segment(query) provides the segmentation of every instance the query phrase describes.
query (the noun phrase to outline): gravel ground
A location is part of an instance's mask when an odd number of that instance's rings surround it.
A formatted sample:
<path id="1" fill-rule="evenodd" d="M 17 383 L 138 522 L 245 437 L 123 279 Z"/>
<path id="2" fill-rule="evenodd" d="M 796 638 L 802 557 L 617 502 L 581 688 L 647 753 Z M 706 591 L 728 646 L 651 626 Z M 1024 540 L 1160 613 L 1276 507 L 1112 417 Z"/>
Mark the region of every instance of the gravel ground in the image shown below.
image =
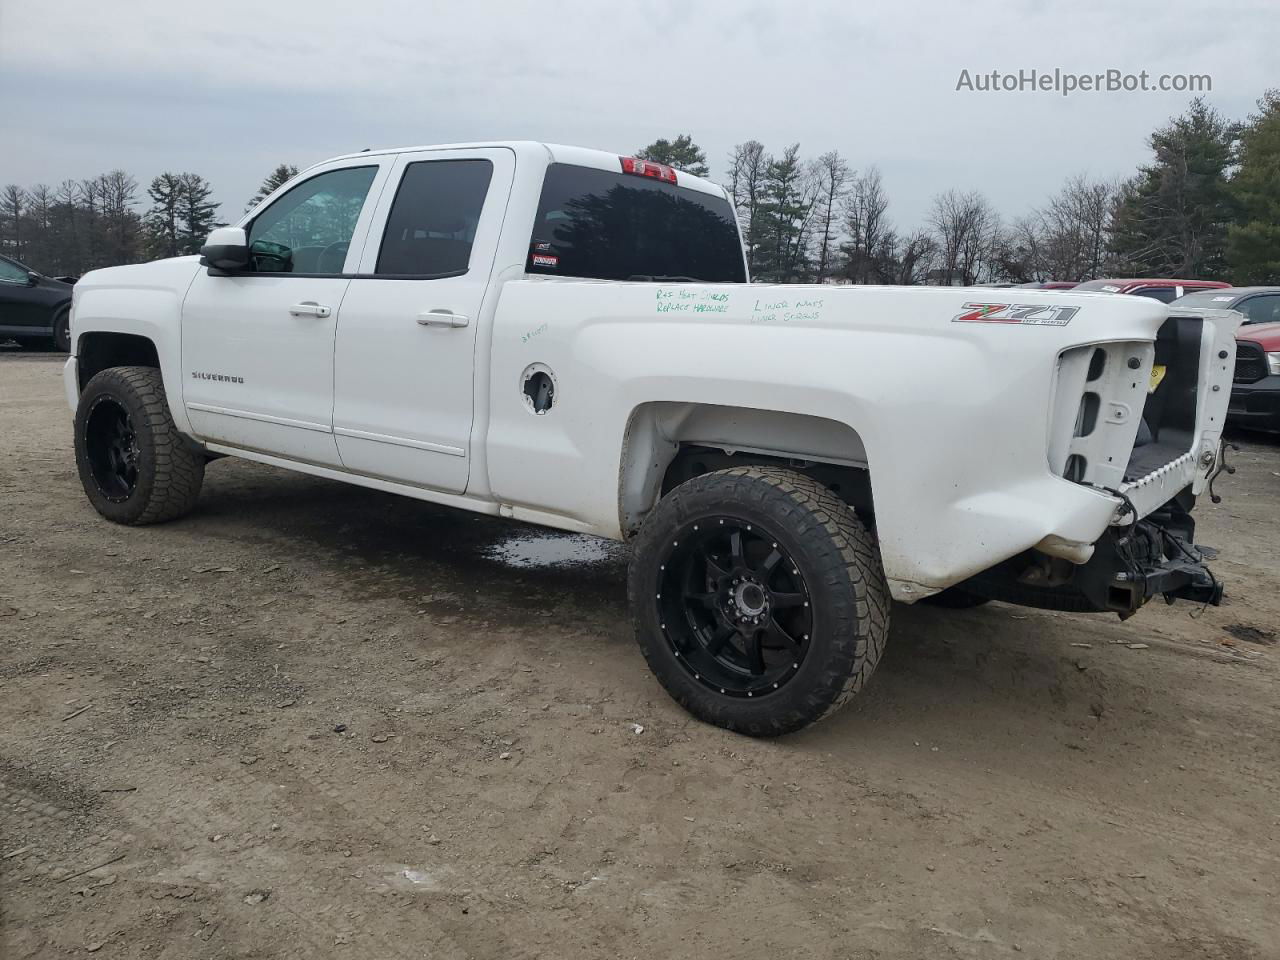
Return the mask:
<path id="1" fill-rule="evenodd" d="M 1223 550 L 1214 568 L 1229 590 L 1223 608 L 1153 605 L 1128 622 L 992 605 L 966 612 L 896 606 L 888 652 L 867 692 L 828 723 L 774 742 L 755 742 L 691 721 L 651 679 L 629 633 L 621 549 L 227 459 L 211 465 L 197 512 L 162 528 L 120 528 L 99 519 L 78 489 L 58 358 L 6 351 L 0 365 L 0 955 L 6 960 L 67 956 L 192 958 L 859 957 L 1272 958 L 1280 956 L 1279 688 L 1280 445 L 1244 440 L 1221 505 L 1200 504 L 1200 539 Z"/>

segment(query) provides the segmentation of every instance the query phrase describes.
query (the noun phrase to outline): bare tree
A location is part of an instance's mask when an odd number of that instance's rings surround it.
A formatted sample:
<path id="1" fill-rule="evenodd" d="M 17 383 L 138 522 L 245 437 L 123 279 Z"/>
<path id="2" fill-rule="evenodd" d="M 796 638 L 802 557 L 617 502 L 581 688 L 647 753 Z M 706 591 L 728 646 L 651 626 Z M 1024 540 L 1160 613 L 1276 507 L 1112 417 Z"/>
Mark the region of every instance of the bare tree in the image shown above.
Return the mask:
<path id="1" fill-rule="evenodd" d="M 817 196 L 814 216 L 815 250 L 815 268 L 817 279 L 822 280 L 833 273 L 839 229 L 838 216 L 846 195 L 852 173 L 846 161 L 835 151 L 828 151 L 815 161 L 812 174 L 815 179 Z"/>
<path id="2" fill-rule="evenodd" d="M 729 158 L 731 193 L 736 209 L 745 244 L 749 269 L 754 272 L 757 266 L 756 252 L 759 242 L 757 235 L 760 226 L 758 214 L 764 197 L 767 173 L 772 160 L 760 141 L 750 140 L 735 146 Z"/>
<path id="3" fill-rule="evenodd" d="M 111 261 L 117 263 L 126 263 L 141 259 L 141 220 L 135 209 L 138 185 L 136 179 L 124 171 L 116 169 L 100 177 L 104 217 L 107 225 L 108 255 Z"/>
<path id="4" fill-rule="evenodd" d="M 959 284 L 967 286 L 977 283 L 991 270 L 999 250 L 1001 235 L 999 218 L 987 199 L 978 192 L 960 193 L 953 189 L 936 196 L 929 220 L 939 255 L 939 281 L 945 285 Z"/>
<path id="5" fill-rule="evenodd" d="M 897 243 L 896 272 L 893 281 L 902 285 L 913 285 L 923 283 L 937 258 L 937 243 L 926 229 L 918 229 Z"/>
<path id="6" fill-rule="evenodd" d="M 1102 274 L 1109 229 L 1118 191 L 1115 182 L 1091 181 L 1082 174 L 1069 177 L 1061 190 L 1040 214 L 1046 237 L 1045 279 L 1083 280 L 1096 278 Z"/>
<path id="7" fill-rule="evenodd" d="M 846 274 L 853 283 L 882 282 L 886 279 L 877 268 L 877 253 L 882 250 L 885 239 L 892 232 L 887 216 L 889 203 L 878 168 L 873 166 L 853 179 L 845 207 L 845 228 L 849 239 L 844 247 L 846 258 Z"/>

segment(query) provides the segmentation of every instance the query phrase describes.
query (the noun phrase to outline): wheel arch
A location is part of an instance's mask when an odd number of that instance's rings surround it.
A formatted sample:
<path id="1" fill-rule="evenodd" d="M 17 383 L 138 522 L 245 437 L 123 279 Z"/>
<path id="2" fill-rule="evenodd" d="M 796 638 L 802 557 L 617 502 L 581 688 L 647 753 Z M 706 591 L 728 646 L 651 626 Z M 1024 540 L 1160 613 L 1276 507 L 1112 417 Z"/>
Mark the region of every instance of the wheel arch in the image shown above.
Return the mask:
<path id="1" fill-rule="evenodd" d="M 90 331 L 80 335 L 75 342 L 78 385 L 81 392 L 91 379 L 103 370 L 118 366 L 136 366 L 162 368 L 156 343 L 150 338 L 139 334 L 108 331 Z"/>
<path id="2" fill-rule="evenodd" d="M 697 475 L 732 466 L 751 465 L 780 465 L 811 475 L 841 496 L 870 522 L 874 510 L 871 498 L 869 461 L 863 436 L 850 425 L 833 419 L 804 413 L 692 402 L 653 401 L 638 405 L 631 413 L 625 430 L 621 456 L 618 494 L 620 527 L 625 536 L 633 535 L 661 497 L 674 486 Z"/>

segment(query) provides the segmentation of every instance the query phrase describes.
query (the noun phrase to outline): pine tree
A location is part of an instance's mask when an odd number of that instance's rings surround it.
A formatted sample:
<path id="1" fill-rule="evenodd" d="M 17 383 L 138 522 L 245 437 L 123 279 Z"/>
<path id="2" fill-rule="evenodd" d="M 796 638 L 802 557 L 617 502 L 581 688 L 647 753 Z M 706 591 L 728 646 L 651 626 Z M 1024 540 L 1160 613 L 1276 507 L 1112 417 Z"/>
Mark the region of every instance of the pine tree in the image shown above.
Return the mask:
<path id="1" fill-rule="evenodd" d="M 216 215 L 218 204 L 211 201 L 212 188 L 202 176 L 192 173 L 182 173 L 179 178 L 181 188 L 178 209 L 178 246 L 180 254 L 196 254 L 204 243 L 210 231 L 217 226 Z"/>
<path id="2" fill-rule="evenodd" d="M 695 144 L 688 134 L 680 134 L 672 141 L 660 139 L 636 152 L 636 157 L 671 166 L 695 176 L 704 177 L 710 173 L 705 152 Z"/>
<path id="3" fill-rule="evenodd" d="M 757 213 L 758 225 L 754 229 L 760 278 L 780 282 L 796 282 L 808 276 L 809 266 L 806 254 L 817 190 L 814 178 L 799 158 L 799 144 L 793 144 L 779 157 L 770 162 L 765 173 L 763 197 Z"/>
<path id="4" fill-rule="evenodd" d="M 1199 98 L 1192 101 L 1187 113 L 1152 134 L 1150 141 L 1155 160 L 1123 188 L 1112 226 L 1111 247 L 1123 271 L 1138 275 L 1213 279 L 1226 275 L 1226 239 L 1233 203 L 1225 172 L 1231 163 L 1235 128 Z"/>
<path id="5" fill-rule="evenodd" d="M 1227 255 L 1231 279 L 1238 284 L 1280 284 L 1280 89 L 1272 89 L 1258 101 L 1259 113 L 1250 119 L 1241 136 L 1238 172 L 1231 182 L 1231 192 L 1238 210 L 1236 221 L 1228 230 Z"/>
<path id="6" fill-rule="evenodd" d="M 27 193 L 23 188 L 15 184 L 8 184 L 0 195 L 0 222 L 4 228 L 0 235 L 0 247 L 17 259 L 21 259 L 24 254 L 23 222 L 28 198 Z"/>
<path id="7" fill-rule="evenodd" d="M 145 216 L 147 254 L 153 258 L 177 257 L 180 251 L 179 216 L 183 186 L 181 175 L 165 172 L 154 178 L 148 189 L 148 194 L 154 204 Z"/>
<path id="8" fill-rule="evenodd" d="M 288 164 L 280 164 L 265 178 L 259 189 L 246 207 L 246 212 L 256 206 L 277 189 L 298 175 L 299 169 L 295 166 Z"/>

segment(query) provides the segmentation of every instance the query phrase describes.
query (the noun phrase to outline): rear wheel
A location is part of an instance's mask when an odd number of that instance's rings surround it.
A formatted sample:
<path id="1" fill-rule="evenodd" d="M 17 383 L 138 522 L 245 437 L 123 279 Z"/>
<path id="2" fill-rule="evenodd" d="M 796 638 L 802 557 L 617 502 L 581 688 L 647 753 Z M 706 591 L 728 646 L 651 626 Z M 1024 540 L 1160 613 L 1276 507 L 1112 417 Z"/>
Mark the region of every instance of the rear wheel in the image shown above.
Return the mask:
<path id="1" fill-rule="evenodd" d="M 170 416 L 160 370 L 147 367 L 113 367 L 94 376 L 80 396 L 75 419 L 75 452 L 82 486 L 95 509 L 107 519 L 123 524 L 138 525 L 170 520 L 189 512 L 198 497 L 204 476 L 205 458 L 179 433 Z"/>
<path id="2" fill-rule="evenodd" d="M 742 467 L 701 475 L 676 488 L 658 504 L 639 534 L 629 573 L 629 589 L 639 645 L 655 675 L 674 699 L 702 720 L 757 737 L 790 733 L 831 714 L 863 687 L 877 664 L 887 638 L 889 598 L 877 550 L 869 533 L 845 503 L 816 481 L 797 473 L 776 468 Z"/>

